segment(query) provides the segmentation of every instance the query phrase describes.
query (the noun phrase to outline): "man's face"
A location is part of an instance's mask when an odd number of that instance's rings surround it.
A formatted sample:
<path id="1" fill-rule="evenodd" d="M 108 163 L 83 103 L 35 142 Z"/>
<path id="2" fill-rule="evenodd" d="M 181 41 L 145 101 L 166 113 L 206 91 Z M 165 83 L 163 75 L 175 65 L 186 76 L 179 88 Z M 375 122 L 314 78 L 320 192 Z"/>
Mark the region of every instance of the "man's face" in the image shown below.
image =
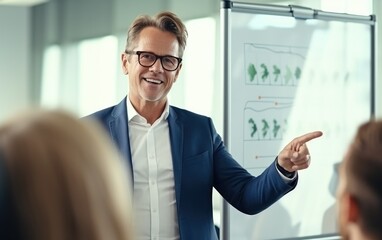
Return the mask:
<path id="1" fill-rule="evenodd" d="M 166 71 L 163 67 L 159 58 L 152 67 L 144 67 L 139 64 L 138 59 L 138 55 L 132 54 L 131 55 L 123 54 L 122 59 L 124 73 L 129 75 L 129 96 L 131 101 L 135 104 L 160 103 L 166 103 L 167 95 L 178 76 L 181 65 L 174 71 Z M 144 51 L 151 52 L 159 56 L 168 55 L 178 57 L 179 44 L 175 35 L 171 33 L 162 31 L 153 27 L 146 27 L 141 32 L 139 36 L 138 42 L 135 42 L 133 51 Z"/>

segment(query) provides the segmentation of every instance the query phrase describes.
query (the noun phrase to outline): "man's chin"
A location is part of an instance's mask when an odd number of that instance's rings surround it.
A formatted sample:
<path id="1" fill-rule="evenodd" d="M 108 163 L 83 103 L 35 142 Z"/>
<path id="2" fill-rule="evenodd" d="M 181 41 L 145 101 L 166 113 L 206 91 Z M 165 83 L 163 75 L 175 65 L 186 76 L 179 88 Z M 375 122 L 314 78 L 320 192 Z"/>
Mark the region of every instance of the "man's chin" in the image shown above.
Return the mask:
<path id="1" fill-rule="evenodd" d="M 162 96 L 147 96 L 147 95 L 144 97 L 145 101 L 153 103 L 161 101 L 163 99 Z"/>

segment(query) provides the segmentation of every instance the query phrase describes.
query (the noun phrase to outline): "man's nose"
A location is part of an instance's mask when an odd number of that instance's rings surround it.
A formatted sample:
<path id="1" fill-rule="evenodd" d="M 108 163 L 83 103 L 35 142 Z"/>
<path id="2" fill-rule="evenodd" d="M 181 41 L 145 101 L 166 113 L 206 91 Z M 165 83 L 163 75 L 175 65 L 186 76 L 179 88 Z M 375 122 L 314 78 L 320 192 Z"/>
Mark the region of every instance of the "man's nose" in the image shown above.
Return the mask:
<path id="1" fill-rule="evenodd" d="M 153 65 L 150 68 L 151 71 L 158 72 L 163 72 L 164 70 L 162 65 L 161 60 L 160 58 L 157 58 Z"/>

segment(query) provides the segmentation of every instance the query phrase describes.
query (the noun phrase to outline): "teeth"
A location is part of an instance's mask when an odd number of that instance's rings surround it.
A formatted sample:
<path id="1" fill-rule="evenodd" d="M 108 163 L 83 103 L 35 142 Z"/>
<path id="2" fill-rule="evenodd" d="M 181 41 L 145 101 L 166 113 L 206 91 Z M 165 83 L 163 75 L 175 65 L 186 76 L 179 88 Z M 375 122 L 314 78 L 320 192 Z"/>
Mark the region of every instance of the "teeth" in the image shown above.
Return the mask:
<path id="1" fill-rule="evenodd" d="M 147 79 L 146 77 L 146 81 L 150 82 L 151 83 L 159 84 L 163 82 L 162 81 L 154 79 Z"/>

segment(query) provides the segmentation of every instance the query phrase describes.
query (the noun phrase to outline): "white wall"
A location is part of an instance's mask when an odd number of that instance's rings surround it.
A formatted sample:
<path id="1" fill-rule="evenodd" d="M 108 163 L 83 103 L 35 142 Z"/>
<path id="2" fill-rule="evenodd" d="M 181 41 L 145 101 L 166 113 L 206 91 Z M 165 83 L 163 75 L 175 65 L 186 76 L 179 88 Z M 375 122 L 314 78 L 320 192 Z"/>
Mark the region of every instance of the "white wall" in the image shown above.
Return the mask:
<path id="1" fill-rule="evenodd" d="M 26 7 L 0 6 L 0 11 L 0 121 L 17 109 L 26 107 L 30 101 L 30 86 L 29 82 L 30 68 L 30 58 L 31 46 L 30 41 L 31 37 L 30 24 L 30 9 Z"/>
<path id="2" fill-rule="evenodd" d="M 90 37 L 96 37 L 106 31 L 110 34 L 124 34 L 132 20 L 139 13 L 146 13 L 151 14 L 157 11 L 165 9 L 175 11 L 185 20 L 198 17 L 215 16 L 219 14 L 219 7 L 220 1 L 212 1 L 205 5 L 205 0 L 198 0 L 191 3 L 175 0 L 160 0 L 156 1 L 148 0 L 135 1 L 127 0 L 115 0 L 107 3 L 113 6 L 105 7 L 101 1 L 92 1 L 91 7 L 83 0 L 81 5 L 74 0 L 49 0 L 50 7 L 35 12 L 29 7 L 0 5 L 0 121 L 6 116 L 18 109 L 29 105 L 38 95 L 39 84 L 37 70 L 32 68 L 33 63 L 40 64 L 35 58 L 35 52 L 37 48 L 43 49 L 42 44 L 35 42 L 40 40 L 48 44 L 64 40 L 77 40 L 86 37 L 83 33 L 87 32 Z M 377 64 L 376 103 L 376 117 L 382 117 L 382 92 L 382 61 L 378 60 Z M 295 4 L 318 9 L 322 7 L 319 0 L 297 0 L 293 1 L 285 1 L 284 5 L 289 2 Z M 382 15 L 382 4 L 380 0 L 373 0 L 373 14 L 377 14 L 377 22 Z M 244 2 L 275 3 L 282 1 L 258 0 L 248 0 Z M 377 23 L 377 39 L 382 39 L 382 25 Z M 382 58 L 382 48 L 377 46 L 377 60 Z M 93 8 L 103 9 L 98 11 L 98 15 L 108 15 L 94 18 L 96 12 Z M 32 23 L 37 20 L 40 29 L 36 29 Z M 79 30 L 80 26 L 90 26 L 83 31 Z M 72 15 L 76 12 L 76 16 L 69 17 L 68 12 Z M 102 20 L 102 24 L 95 22 Z"/>

